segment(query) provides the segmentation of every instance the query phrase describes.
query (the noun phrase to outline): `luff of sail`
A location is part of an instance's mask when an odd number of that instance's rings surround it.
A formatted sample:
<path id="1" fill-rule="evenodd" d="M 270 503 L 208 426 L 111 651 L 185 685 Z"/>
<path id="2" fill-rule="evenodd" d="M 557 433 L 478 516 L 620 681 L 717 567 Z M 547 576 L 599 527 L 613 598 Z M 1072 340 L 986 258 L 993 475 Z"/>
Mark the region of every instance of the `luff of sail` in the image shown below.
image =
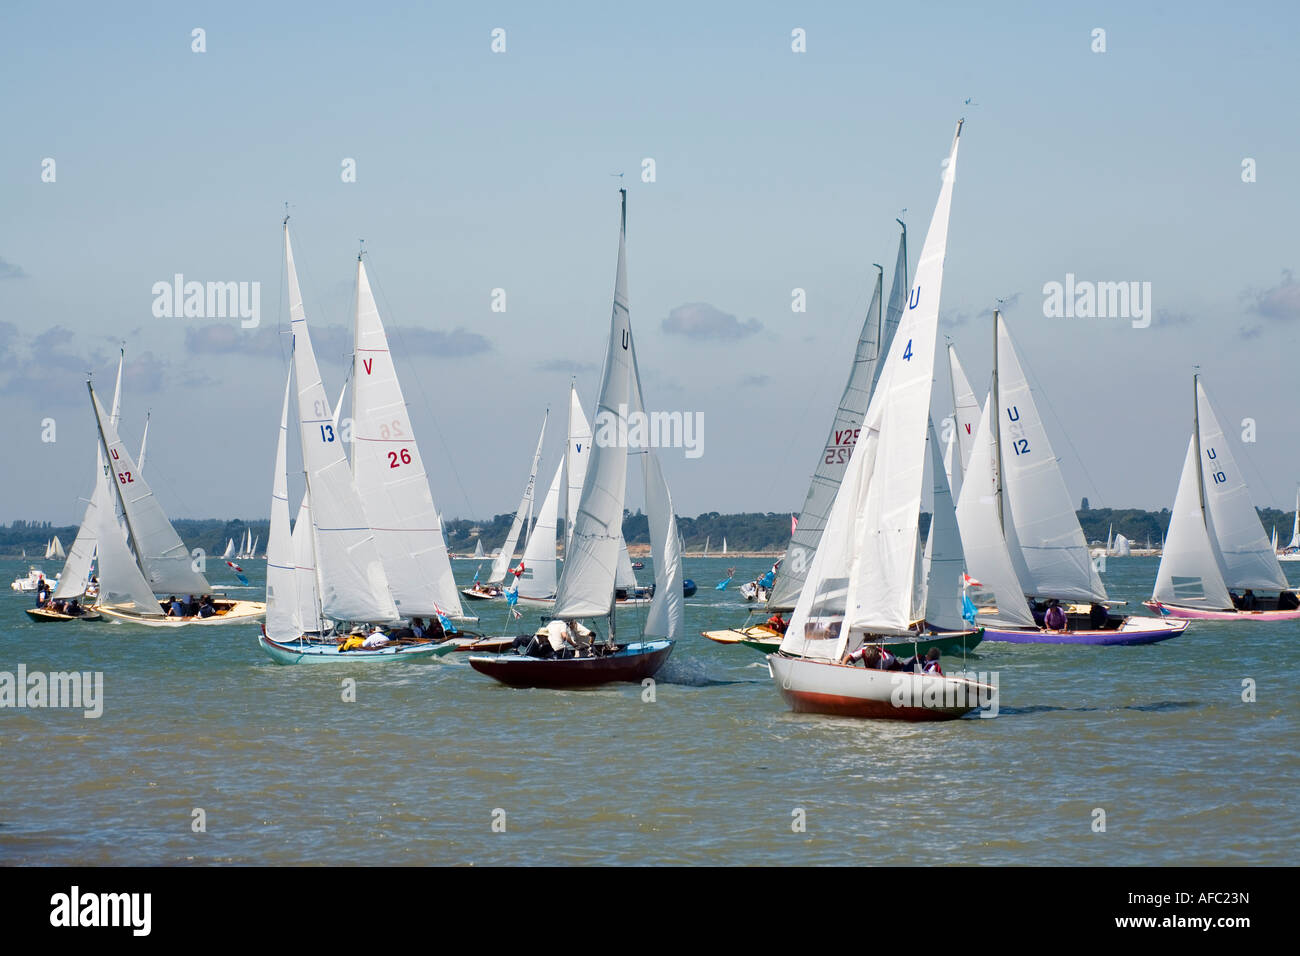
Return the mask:
<path id="1" fill-rule="evenodd" d="M 125 514 L 136 556 L 147 581 L 155 593 L 196 594 L 206 593 L 211 587 L 204 575 L 194 569 L 191 556 L 174 529 L 147 482 L 139 473 L 134 461 L 96 397 L 92 386 L 88 383 L 89 390 L 114 487 Z"/>
<path id="2" fill-rule="evenodd" d="M 943 466 L 939 442 L 932 420 L 929 427 L 933 484 L 933 502 L 931 523 L 927 543 L 925 620 L 929 624 L 942 630 L 960 630 L 966 626 L 961 615 L 961 576 L 966 565 L 956 518 L 954 501 Z"/>
<path id="3" fill-rule="evenodd" d="M 292 369 L 287 375 L 277 442 L 267 550 L 265 632 L 270 639 L 282 642 L 296 639 L 303 634 L 303 624 L 298 613 L 296 574 L 289 512 L 286 445 L 288 416 L 292 379 Z"/>
<path id="4" fill-rule="evenodd" d="M 374 298 L 363 261 L 358 256 L 353 383 L 353 478 L 388 579 L 388 587 L 398 611 L 405 617 L 442 613 L 461 617 L 462 610 L 439 519 L 389 347 L 387 335 Z"/>
<path id="5" fill-rule="evenodd" d="M 494 584 L 502 583 L 515 551 L 526 514 L 530 511 L 534 496 L 534 491 L 549 412 L 546 412 L 539 436 L 527 484 L 521 502 L 513 520 L 505 542 L 493 562 L 488 582 Z"/>
<path id="6" fill-rule="evenodd" d="M 1029 575 L 1020 581 L 1030 594 L 1068 600 L 1103 602 L 1108 598 L 1088 552 L 1087 544 L 1040 415 L 1004 320 L 998 314 L 995 319 L 997 333 L 1001 463 L 1004 484 L 1017 539 Z"/>
<path id="7" fill-rule="evenodd" d="M 820 541 L 834 497 L 844 474 L 872 394 L 878 382 L 883 360 L 901 319 L 907 288 L 906 231 L 904 227 L 899 244 L 887 319 L 881 317 L 883 270 L 878 271 L 871 303 L 861 330 L 853 364 L 812 479 L 795 529 L 776 575 L 767 605 L 771 609 L 788 609 L 794 606 L 807 575 L 809 565 Z"/>
<path id="8" fill-rule="evenodd" d="M 295 576 L 295 592 L 297 604 L 297 617 L 305 631 L 318 631 L 323 624 L 319 580 L 316 567 L 314 530 L 312 524 L 309 493 L 304 492 L 293 528 L 291 537 Z"/>
<path id="9" fill-rule="evenodd" d="M 629 388 L 629 351 L 632 339 L 628 302 L 626 260 L 626 190 L 620 190 L 621 208 L 617 267 L 609 336 L 595 416 L 596 430 L 568 553 L 558 587 L 554 614 L 560 620 L 608 615 L 613 609 L 614 584 L 621 534 L 627 475 L 626 416 Z"/>
<path id="10" fill-rule="evenodd" d="M 1192 436 L 1188 446 L 1167 534 L 1162 547 L 1161 559 L 1153 592 L 1154 600 L 1167 604 L 1204 608 L 1214 610 L 1233 610 L 1233 605 L 1211 543 L 1202 505 L 1198 476 L 1197 441 Z"/>
<path id="11" fill-rule="evenodd" d="M 322 615 L 341 621 L 388 622 L 400 617 L 389 590 L 387 577 L 355 487 L 313 351 L 286 222 L 285 241 L 294 364 L 298 398 L 297 407 L 306 482 L 310 497 L 317 571 L 321 585 Z"/>

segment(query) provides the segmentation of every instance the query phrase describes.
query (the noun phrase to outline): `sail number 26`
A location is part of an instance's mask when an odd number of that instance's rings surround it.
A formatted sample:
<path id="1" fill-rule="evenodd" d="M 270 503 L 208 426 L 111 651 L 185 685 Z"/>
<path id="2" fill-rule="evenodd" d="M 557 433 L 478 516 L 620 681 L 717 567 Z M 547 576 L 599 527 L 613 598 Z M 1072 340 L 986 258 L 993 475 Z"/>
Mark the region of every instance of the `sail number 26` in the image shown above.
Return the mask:
<path id="1" fill-rule="evenodd" d="M 395 451 L 388 451 L 388 456 L 390 464 L 390 468 L 397 468 L 404 464 L 411 464 L 412 458 L 407 449 L 403 449 L 399 452 Z"/>

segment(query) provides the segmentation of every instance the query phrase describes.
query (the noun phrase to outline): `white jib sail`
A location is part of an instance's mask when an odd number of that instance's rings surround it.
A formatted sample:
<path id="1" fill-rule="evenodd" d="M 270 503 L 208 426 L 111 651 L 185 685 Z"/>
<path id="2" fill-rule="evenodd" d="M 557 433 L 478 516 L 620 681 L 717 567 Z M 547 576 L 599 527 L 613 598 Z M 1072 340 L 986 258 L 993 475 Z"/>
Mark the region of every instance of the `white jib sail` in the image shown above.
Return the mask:
<path id="1" fill-rule="evenodd" d="M 1287 590 L 1289 585 L 1274 550 L 1270 546 L 1244 480 L 1203 386 L 1197 378 L 1196 385 L 1200 429 L 1202 484 L 1224 582 L 1229 589 Z"/>
<path id="2" fill-rule="evenodd" d="M 361 505 L 319 372 L 311 342 L 286 223 L 285 240 L 293 349 L 301 443 L 315 537 L 314 546 L 321 589 L 323 616 L 341 621 L 382 622 L 398 620 L 399 614 L 389 591 L 387 576 Z"/>
<path id="3" fill-rule="evenodd" d="M 122 535 L 115 511 L 111 506 L 96 508 L 91 518 L 96 528 L 99 569 L 100 596 L 97 603 L 108 606 L 130 609 L 140 614 L 161 617 L 163 613 L 160 605 Z"/>
<path id="4" fill-rule="evenodd" d="M 493 562 L 488 582 L 495 584 L 503 582 L 516 548 L 520 533 L 525 521 L 525 516 L 531 509 L 549 411 L 547 412 L 539 436 L 527 484 L 520 505 L 512 522 L 510 530 L 502 547 Z"/>
<path id="5" fill-rule="evenodd" d="M 298 615 L 296 572 L 289 512 L 286 444 L 289 402 L 291 393 L 292 369 L 287 376 L 277 443 L 267 551 L 265 629 L 268 637 L 277 641 L 291 641 L 303 634 L 303 624 Z"/>
<path id="6" fill-rule="evenodd" d="M 519 596 L 537 599 L 549 599 L 557 593 L 557 561 L 556 550 L 558 510 L 562 481 L 563 462 L 557 468 L 529 538 L 522 560 L 524 570 L 518 581 Z"/>
<path id="7" fill-rule="evenodd" d="M 1295 513 L 1293 519 L 1293 533 L 1291 539 L 1287 545 L 1287 549 L 1295 549 L 1300 548 L 1300 488 L 1297 492 Z"/>
<path id="8" fill-rule="evenodd" d="M 193 559 L 177 534 L 145 479 L 140 475 L 132 457 L 99 403 L 92 387 L 88 385 L 112 479 L 126 516 L 136 554 L 146 578 L 154 592 L 181 595 L 199 595 L 207 592 L 210 586 L 204 575 L 195 570 L 192 564 Z"/>
<path id="9" fill-rule="evenodd" d="M 463 613 L 440 522 L 378 309 L 363 262 L 358 258 L 353 390 L 353 478 L 387 575 L 389 589 L 400 614 L 406 618 L 441 613 L 460 617 Z"/>
<path id="10" fill-rule="evenodd" d="M 609 336 L 595 416 L 596 431 L 565 565 L 558 587 L 554 616 L 564 619 L 604 616 L 611 612 L 625 498 L 628 448 L 626 415 L 629 391 L 631 333 L 626 262 L 626 190 L 621 190 L 621 212 L 616 279 Z"/>
<path id="11" fill-rule="evenodd" d="M 317 572 L 315 554 L 315 541 L 312 523 L 309 494 L 305 492 L 302 498 L 291 536 L 295 576 L 295 591 L 297 606 L 297 617 L 305 631 L 318 631 L 322 624 L 322 615 L 319 578 Z"/>
<path id="12" fill-rule="evenodd" d="M 1004 489 L 1009 502 L 1019 546 L 1030 576 L 1021 582 L 1033 595 L 1092 602 L 1106 601 L 1106 592 L 1094 568 L 1083 533 L 1044 426 L 1004 321 L 998 316 L 997 324 L 1000 431 Z"/>
<path id="13" fill-rule="evenodd" d="M 615 588 L 620 589 L 628 589 L 635 588 L 638 584 L 627 547 L 626 542 L 620 539 L 620 548 L 615 577 Z"/>
<path id="14" fill-rule="evenodd" d="M 583 411 L 575 388 L 571 384 L 571 395 L 565 463 L 566 474 L 565 531 L 566 557 L 579 504 L 590 455 L 592 435 L 591 428 Z"/>
<path id="15" fill-rule="evenodd" d="M 987 623 L 1033 628 L 1037 626 L 1025 600 L 1025 592 L 1011 561 L 1001 522 L 998 517 L 994 486 L 993 457 L 994 451 L 990 421 L 992 403 L 986 401 L 974 437 L 973 449 L 956 512 L 966 569 L 970 576 L 979 582 L 982 590 L 992 594 L 996 603 L 996 614 L 981 616 Z"/>
<path id="16" fill-rule="evenodd" d="M 656 454 L 652 449 L 646 449 L 643 454 L 646 506 L 654 569 L 655 591 L 647 616 L 643 632 L 645 636 L 676 640 L 681 636 L 684 624 L 684 607 L 682 550 L 670 494 Z"/>
<path id="17" fill-rule="evenodd" d="M 941 461 L 938 440 L 931 421 L 930 435 L 933 482 L 933 511 L 927 546 L 928 564 L 927 568 L 925 618 L 928 624 L 942 630 L 962 630 L 968 626 L 962 618 L 961 587 L 965 559 L 958 527 L 953 499 Z"/>
<path id="18" fill-rule="evenodd" d="M 1212 547 L 1202 508 L 1197 471 L 1196 442 L 1194 436 L 1189 442 L 1153 592 L 1154 600 L 1167 604 L 1219 610 L 1231 610 L 1233 606 Z"/>
<path id="19" fill-rule="evenodd" d="M 968 467 L 974 444 L 974 430 L 980 418 L 981 409 L 976 396 L 959 361 L 954 346 L 949 345 L 947 350 L 949 362 L 950 379 L 954 403 L 954 433 L 960 456 L 960 478 Z M 950 473 L 949 480 L 955 497 L 959 498 L 959 484 Z"/>

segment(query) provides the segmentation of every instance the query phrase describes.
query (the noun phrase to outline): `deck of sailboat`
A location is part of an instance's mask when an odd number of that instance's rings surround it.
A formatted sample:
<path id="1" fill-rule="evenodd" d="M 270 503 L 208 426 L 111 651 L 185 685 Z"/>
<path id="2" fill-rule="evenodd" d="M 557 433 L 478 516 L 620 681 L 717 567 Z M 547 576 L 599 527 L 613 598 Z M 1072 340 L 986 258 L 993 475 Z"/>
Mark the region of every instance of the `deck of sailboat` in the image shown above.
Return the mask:
<path id="1" fill-rule="evenodd" d="M 39 623 L 55 623 L 73 621 L 95 622 L 102 620 L 102 615 L 91 608 L 85 608 L 81 615 L 71 615 L 59 612 L 49 608 L 42 607 L 24 609 L 28 616 Z"/>
<path id="2" fill-rule="evenodd" d="M 316 640 L 304 638 L 287 642 L 275 641 L 261 634 L 258 639 L 259 645 L 277 664 L 318 663 L 334 663 L 338 664 L 388 662 L 395 660 L 409 660 L 441 656 L 458 649 L 455 640 L 436 641 L 419 639 L 404 639 L 376 648 L 359 648 L 347 651 L 342 651 L 342 642 L 338 640 Z"/>
<path id="3" fill-rule="evenodd" d="M 195 616 L 181 617 L 167 617 L 160 612 L 157 616 L 142 614 L 133 607 L 124 605 L 94 605 L 95 610 L 115 620 L 151 627 L 166 628 L 176 628 L 188 626 L 202 626 L 207 627 L 249 622 L 265 616 L 266 606 L 265 602 L 241 601 L 230 601 L 231 609 L 206 617 Z"/>

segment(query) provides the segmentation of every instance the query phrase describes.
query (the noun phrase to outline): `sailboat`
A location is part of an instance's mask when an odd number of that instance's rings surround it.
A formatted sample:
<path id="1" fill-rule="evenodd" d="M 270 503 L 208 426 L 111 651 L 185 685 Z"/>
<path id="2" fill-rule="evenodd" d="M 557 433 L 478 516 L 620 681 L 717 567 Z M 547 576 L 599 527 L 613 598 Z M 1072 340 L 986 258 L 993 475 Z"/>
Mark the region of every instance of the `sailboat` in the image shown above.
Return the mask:
<path id="1" fill-rule="evenodd" d="M 793 609 L 824 529 L 829 511 L 846 469 L 872 395 L 879 380 L 884 360 L 902 316 L 908 287 L 907 242 L 906 226 L 899 220 L 901 232 L 887 311 L 883 304 L 883 267 L 876 265 L 874 289 L 859 336 L 856 352 L 824 445 L 821 449 L 797 525 L 793 528 L 787 551 L 765 586 L 763 576 L 741 586 L 741 597 L 748 601 L 763 601 L 772 619 L 738 628 L 704 631 L 703 636 L 722 644 L 739 644 L 765 654 L 778 650 L 784 635 L 779 627 L 768 624 Z"/>
<path id="2" fill-rule="evenodd" d="M 125 517 L 130 545 L 122 537 L 113 507 L 98 508 L 96 544 L 99 562 L 100 595 L 97 607 L 102 614 L 122 621 L 154 627 L 217 626 L 261 618 L 266 609 L 263 603 L 217 597 L 212 600 L 213 613 L 203 617 L 193 597 L 207 594 L 213 589 L 181 540 L 98 400 L 91 382 L 86 383 L 117 502 Z M 182 614 L 172 617 L 167 606 L 154 595 L 184 596 Z"/>
<path id="3" fill-rule="evenodd" d="M 628 474 L 627 417 L 630 411 L 645 412 L 628 307 L 626 253 L 626 190 L 621 190 L 619 244 L 610 332 L 595 416 L 605 440 L 593 441 L 555 599 L 552 628 L 575 645 L 567 656 L 561 648 L 543 657 L 555 645 L 540 634 L 532 638 L 526 654 L 472 655 L 468 662 L 477 670 L 508 685 L 550 687 L 586 686 L 615 681 L 638 681 L 654 675 L 670 655 L 684 621 L 684 604 L 680 541 L 670 495 L 653 448 L 637 449 L 642 458 L 646 505 L 654 561 L 655 595 L 647 614 L 641 641 L 617 643 L 615 629 L 618 566 L 626 554 L 621 532 Z M 604 617 L 609 631 L 604 642 L 577 621 Z"/>
<path id="4" fill-rule="evenodd" d="M 1300 561 L 1300 488 L 1297 488 L 1296 508 L 1293 518 L 1293 533 L 1287 545 L 1278 552 L 1278 561 Z"/>
<path id="5" fill-rule="evenodd" d="M 943 183 L 903 315 L 833 502 L 779 652 L 767 658 L 774 681 L 787 704 L 797 712 L 914 720 L 952 719 L 974 709 L 993 689 L 963 678 L 926 673 L 859 668 L 847 663 L 846 655 L 886 640 L 914 635 L 926 582 L 920 581 L 919 527 L 928 440 L 935 480 L 947 486 L 936 442 L 930 440 L 928 423 L 944 256 L 961 126 L 959 122 L 943 175 Z M 938 565 L 949 569 L 948 554 Z"/>
<path id="6" fill-rule="evenodd" d="M 973 598 L 988 642 L 1126 645 L 1153 643 L 1175 637 L 1185 629 L 1185 624 L 1140 616 L 1116 617 L 1109 612 L 1107 594 L 1089 550 L 1045 428 L 1003 316 L 994 311 L 994 377 L 981 419 L 957 512 L 969 575 L 983 587 Z"/>
<path id="7" fill-rule="evenodd" d="M 1169 617 L 1211 620 L 1242 620 L 1253 621 L 1300 620 L 1300 595 L 1290 586 L 1265 533 L 1227 439 L 1198 374 L 1194 376 L 1194 430 L 1187 451 L 1152 598 L 1145 605 Z M 1253 591 L 1275 592 L 1278 597 L 1261 599 Z"/>
<path id="8" fill-rule="evenodd" d="M 545 414 L 524 493 L 503 546 L 494 559 L 487 583 L 476 581 L 471 586 L 461 589 L 461 594 L 473 600 L 487 600 L 503 597 L 502 585 L 510 567 L 521 532 L 525 534 L 525 548 L 529 536 L 534 498 L 534 490 L 539 467 L 549 411 Z"/>
<path id="9" fill-rule="evenodd" d="M 419 638 L 400 621 L 420 617 L 443 619 L 462 614 L 443 534 L 362 257 L 358 256 L 353 388 L 353 459 L 349 466 L 315 360 L 285 219 L 284 229 L 293 347 L 291 375 L 297 378 L 297 409 L 310 518 L 310 541 L 315 573 L 309 579 L 297 573 L 296 544 L 289 528 L 285 447 L 291 390 L 287 379 L 273 482 L 271 543 L 268 548 L 267 619 L 258 643 L 276 663 L 381 662 L 439 655 L 455 649 L 457 641 Z M 329 637 L 329 622 L 362 624 L 364 629 L 388 624 L 387 642 L 370 648 L 342 636 Z M 304 602 L 315 614 L 304 618 Z"/>
<path id="10" fill-rule="evenodd" d="M 476 547 L 473 556 L 476 559 L 483 559 L 485 556 L 481 538 L 476 541 Z"/>
<path id="11" fill-rule="evenodd" d="M 100 511 L 115 511 L 114 494 L 109 484 L 108 470 L 104 465 L 102 445 L 96 440 L 96 456 L 95 485 L 76 536 L 69 549 L 66 561 L 52 596 L 55 601 L 75 602 L 79 605 L 83 597 L 89 600 L 98 599 L 98 585 L 93 576 Z M 102 620 L 102 614 L 82 606 L 80 613 L 61 613 L 51 607 L 28 609 L 29 616 L 41 622 Z M 119 362 L 110 419 L 115 428 L 120 419 L 122 377 L 124 366 L 124 348 L 119 353 Z M 141 459 L 145 450 L 145 441 L 142 440 Z"/>
<path id="12" fill-rule="evenodd" d="M 47 546 L 45 557 L 47 560 L 52 559 L 62 559 L 66 558 L 66 553 L 58 537 L 54 536 Z"/>
<path id="13" fill-rule="evenodd" d="M 568 442 L 565 457 L 560 461 L 526 548 L 517 577 L 517 598 L 520 603 L 550 606 L 555 601 L 559 579 L 556 537 L 559 524 L 559 504 L 564 501 L 565 548 L 566 560 L 588 470 L 592 432 L 574 388 L 571 384 Z M 615 577 L 615 607 L 622 608 L 650 605 L 654 589 L 640 586 L 624 541 L 620 535 Z"/>

